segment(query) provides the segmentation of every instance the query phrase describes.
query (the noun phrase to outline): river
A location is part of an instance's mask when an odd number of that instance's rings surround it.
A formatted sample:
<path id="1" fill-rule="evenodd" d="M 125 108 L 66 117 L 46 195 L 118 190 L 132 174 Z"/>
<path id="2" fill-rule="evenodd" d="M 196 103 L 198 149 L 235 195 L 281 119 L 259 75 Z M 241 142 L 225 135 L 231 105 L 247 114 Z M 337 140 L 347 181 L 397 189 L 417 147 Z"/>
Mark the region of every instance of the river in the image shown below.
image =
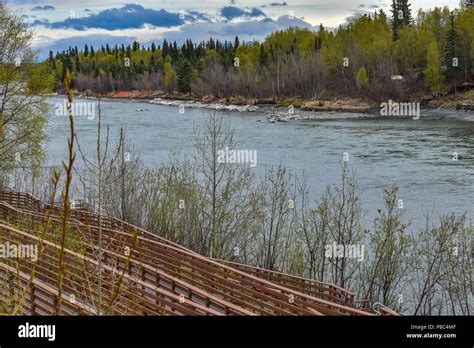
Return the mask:
<path id="1" fill-rule="evenodd" d="M 424 214 L 431 212 L 436 219 L 443 214 L 468 212 L 468 217 L 473 218 L 474 206 L 474 122 L 463 121 L 379 119 L 316 121 L 296 121 L 268 124 L 264 113 L 230 113 L 238 149 L 257 150 L 257 166 L 251 169 L 258 175 L 262 175 L 266 167 L 281 164 L 298 174 L 305 173 L 315 199 L 327 185 L 339 182 L 340 166 L 343 154 L 347 153 L 350 165 L 355 171 L 360 187 L 363 191 L 362 198 L 367 215 L 364 220 L 370 227 L 378 209 L 383 207 L 383 189 L 395 184 L 399 187 L 399 198 L 403 200 L 406 220 L 412 220 L 411 230 L 423 226 Z M 177 107 L 150 104 L 145 101 L 109 101 L 101 101 L 103 126 L 110 126 L 112 136 L 116 137 L 121 126 L 125 128 L 128 139 L 135 147 L 148 167 L 168 161 L 169 151 L 179 149 L 185 153 L 193 150 L 193 128 L 202 126 L 204 111 L 200 109 L 186 109 L 182 115 Z M 68 133 L 68 117 L 56 115 L 55 104 L 63 104 L 63 98 L 49 98 L 51 109 L 47 132 L 50 137 L 47 149 L 49 163 L 54 165 L 66 158 L 66 144 Z M 94 155 L 97 132 L 97 115 L 93 120 L 90 114 L 75 117 L 76 130 L 83 148 L 87 154 Z M 457 152 L 457 161 L 452 159 Z"/>

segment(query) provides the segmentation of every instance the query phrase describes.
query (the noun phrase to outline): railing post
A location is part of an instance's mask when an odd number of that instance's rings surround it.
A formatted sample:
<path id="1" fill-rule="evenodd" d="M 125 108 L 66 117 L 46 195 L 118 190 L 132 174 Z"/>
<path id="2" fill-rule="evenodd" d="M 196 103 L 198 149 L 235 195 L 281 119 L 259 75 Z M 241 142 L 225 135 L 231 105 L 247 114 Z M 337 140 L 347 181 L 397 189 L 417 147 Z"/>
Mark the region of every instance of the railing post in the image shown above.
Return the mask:
<path id="1" fill-rule="evenodd" d="M 35 291 L 36 289 L 33 283 L 32 285 L 31 283 L 30 288 L 30 296 L 31 310 L 31 314 L 32 316 L 36 315 L 36 300 Z"/>

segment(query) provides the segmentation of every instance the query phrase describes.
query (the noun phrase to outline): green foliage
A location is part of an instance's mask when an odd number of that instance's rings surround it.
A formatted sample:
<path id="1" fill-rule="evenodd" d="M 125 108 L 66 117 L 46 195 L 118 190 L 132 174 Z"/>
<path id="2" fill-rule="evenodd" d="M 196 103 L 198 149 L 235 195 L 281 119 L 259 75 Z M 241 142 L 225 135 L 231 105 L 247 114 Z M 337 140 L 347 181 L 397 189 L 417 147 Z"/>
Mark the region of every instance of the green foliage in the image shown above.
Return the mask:
<path id="1" fill-rule="evenodd" d="M 166 56 L 164 68 L 164 85 L 167 90 L 173 90 L 174 87 L 176 83 L 176 76 L 177 76 L 175 71 L 172 67 L 171 64 L 171 60 L 170 56 Z"/>
<path id="2" fill-rule="evenodd" d="M 187 93 L 191 91 L 191 82 L 193 69 L 191 63 L 188 59 L 183 59 L 179 64 L 177 70 L 177 78 L 178 88 L 179 92 L 183 93 Z"/>
<path id="3" fill-rule="evenodd" d="M 407 0 L 392 0 L 391 10 L 392 14 L 392 31 L 394 40 L 398 39 L 398 30 L 404 26 L 410 25 L 413 19 L 412 18 L 410 5 Z"/>
<path id="4" fill-rule="evenodd" d="M 449 78 L 454 78 L 459 75 L 461 62 L 461 57 L 459 35 L 456 29 L 455 22 L 455 18 L 453 13 L 450 18 L 450 26 L 448 30 L 446 38 L 446 42 L 444 50 L 444 63 L 446 67 L 446 76 Z"/>
<path id="5" fill-rule="evenodd" d="M 369 81 L 366 69 L 363 67 L 361 67 L 358 72 L 356 77 L 356 81 L 357 85 L 360 89 L 364 88 L 368 85 Z"/>
<path id="6" fill-rule="evenodd" d="M 353 41 L 355 46 L 360 50 L 364 63 L 373 64 L 380 57 L 388 57 L 390 52 L 390 47 L 392 43 L 391 36 L 387 21 L 385 16 L 378 16 L 376 19 L 372 20 L 366 17 L 362 17 L 356 20 L 350 27 L 350 41 Z M 350 44 L 347 48 L 351 48 Z"/>
<path id="7" fill-rule="evenodd" d="M 428 47 L 427 58 L 427 65 L 424 71 L 425 76 L 427 85 L 431 92 L 432 92 L 437 96 L 441 91 L 444 80 L 443 74 L 441 68 L 442 62 L 442 58 L 439 50 L 437 45 L 434 40 Z"/>
<path id="8" fill-rule="evenodd" d="M 421 30 L 425 30 L 429 32 L 435 40 L 440 50 L 443 51 L 445 43 L 446 35 L 450 25 L 450 20 L 451 12 L 448 7 L 441 8 L 435 7 L 434 9 L 418 13 L 418 17 L 419 25 Z"/>
<path id="9" fill-rule="evenodd" d="M 461 68 L 463 71 L 464 78 L 467 79 L 472 73 L 474 61 L 474 5 L 459 12 L 456 19 L 456 27 L 459 37 L 460 46 L 460 50 L 462 55 L 462 60 L 463 64 Z"/>
<path id="10" fill-rule="evenodd" d="M 275 55 L 282 55 L 292 53 L 298 53 L 304 55 L 315 51 L 315 41 L 318 36 L 318 34 L 307 29 L 290 28 L 285 31 L 279 31 L 272 34 L 267 37 L 264 43 L 265 49 L 270 49 L 271 46 Z"/>
<path id="11" fill-rule="evenodd" d="M 411 262 L 409 253 L 413 244 L 413 239 L 407 232 L 408 224 L 402 223 L 402 218 L 404 210 L 397 199 L 398 187 L 392 185 L 392 188 L 384 190 L 384 197 L 385 211 L 380 210 L 378 216 L 374 222 L 374 230 L 369 236 L 369 246 L 370 254 L 361 275 L 362 281 L 361 287 L 364 298 L 380 302 L 392 308 L 397 308 L 397 295 L 404 289 L 400 289 L 400 283 L 405 283 L 401 280 L 406 280 Z"/>
<path id="12" fill-rule="evenodd" d="M 47 106 L 42 96 L 50 92 L 54 81 L 51 68 L 44 65 L 39 65 L 35 63 L 36 58 L 35 53 L 31 48 L 33 33 L 24 22 L 24 18 L 5 7 L 0 5 L 0 26 L 2 30 L 0 34 L 0 125 L 0 171 L 4 174 L 18 169 L 37 175 L 44 158 L 42 146 L 47 138 L 44 129 L 46 124 Z"/>
<path id="13" fill-rule="evenodd" d="M 429 32 L 425 30 L 419 30 L 416 28 L 409 25 L 398 30 L 398 40 L 394 42 L 392 47 L 393 55 L 397 63 L 398 68 L 398 72 L 403 74 L 411 69 L 417 69 L 422 68 L 426 65 L 427 47 L 431 40 L 431 36 Z"/>

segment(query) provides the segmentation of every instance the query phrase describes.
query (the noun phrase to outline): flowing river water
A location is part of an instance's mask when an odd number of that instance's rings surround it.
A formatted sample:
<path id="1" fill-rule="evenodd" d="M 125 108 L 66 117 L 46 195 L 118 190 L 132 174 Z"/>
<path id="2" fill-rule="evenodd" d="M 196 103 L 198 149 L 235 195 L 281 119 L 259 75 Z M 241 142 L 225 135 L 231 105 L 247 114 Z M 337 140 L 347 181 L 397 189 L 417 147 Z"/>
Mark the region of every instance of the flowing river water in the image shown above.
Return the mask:
<path id="1" fill-rule="evenodd" d="M 399 198 L 403 200 L 406 221 L 411 220 L 411 229 L 418 229 L 423 225 L 425 213 L 432 213 L 436 221 L 441 214 L 467 212 L 468 219 L 474 217 L 474 122 L 434 120 L 366 119 L 351 119 L 324 121 L 292 121 L 284 123 L 268 123 L 264 112 L 242 113 L 230 113 L 238 150 L 257 150 L 257 166 L 251 169 L 259 176 L 263 175 L 266 167 L 282 164 L 297 174 L 304 173 L 311 187 L 312 199 L 317 198 L 328 184 L 340 184 L 340 164 L 344 153 L 348 154 L 350 167 L 355 170 L 358 183 L 363 191 L 362 200 L 367 214 L 363 220 L 370 228 L 379 208 L 383 207 L 383 189 L 395 184 L 399 187 Z M 120 127 L 124 127 L 128 139 L 134 146 L 148 167 L 169 161 L 169 152 L 177 148 L 184 153 L 193 152 L 193 130 L 202 126 L 205 111 L 201 109 L 186 109 L 182 115 L 177 107 L 151 104 L 145 101 L 103 101 L 101 103 L 103 125 L 110 127 L 112 137 L 117 137 Z M 48 160 L 51 165 L 58 165 L 66 156 L 67 138 L 69 134 L 68 117 L 56 115 L 55 106 L 63 103 L 64 98 L 49 98 L 51 109 L 47 132 L 50 138 L 47 148 Z M 97 113 L 95 119 L 86 115 L 75 117 L 76 128 L 83 150 L 90 156 L 94 155 L 97 132 Z"/>

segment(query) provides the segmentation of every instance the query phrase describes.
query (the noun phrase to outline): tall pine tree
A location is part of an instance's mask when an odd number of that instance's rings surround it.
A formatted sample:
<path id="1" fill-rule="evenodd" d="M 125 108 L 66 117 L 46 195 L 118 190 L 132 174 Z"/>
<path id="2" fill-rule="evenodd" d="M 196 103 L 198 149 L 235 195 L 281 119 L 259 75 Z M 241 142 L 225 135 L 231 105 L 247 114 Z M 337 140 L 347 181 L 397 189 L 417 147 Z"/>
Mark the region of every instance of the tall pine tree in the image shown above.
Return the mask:
<path id="1" fill-rule="evenodd" d="M 411 4 L 407 1 L 409 0 L 399 0 L 399 11 L 401 12 L 401 16 L 402 18 L 400 19 L 402 27 L 404 25 L 410 25 L 412 22 L 411 6 Z"/>
<path id="2" fill-rule="evenodd" d="M 183 93 L 187 93 L 191 91 L 191 84 L 192 66 L 189 60 L 187 59 L 181 59 L 178 65 L 177 72 L 177 78 L 178 88 L 179 92 Z"/>
<path id="3" fill-rule="evenodd" d="M 235 39 L 234 43 L 234 47 L 235 51 L 240 45 L 240 42 L 238 36 L 236 36 Z"/>
<path id="4" fill-rule="evenodd" d="M 403 26 L 412 24 L 411 5 L 407 0 L 392 0 L 391 10 L 392 16 L 392 35 L 394 40 L 398 40 L 398 30 Z"/>
<path id="5" fill-rule="evenodd" d="M 455 24 L 455 18 L 454 13 L 451 13 L 449 27 L 446 36 L 446 41 L 444 53 L 444 63 L 446 67 L 445 74 L 447 79 L 451 79 L 456 78 L 458 74 L 461 70 L 460 67 L 461 63 L 460 60 L 462 56 L 460 49 L 459 35 L 458 35 Z"/>

